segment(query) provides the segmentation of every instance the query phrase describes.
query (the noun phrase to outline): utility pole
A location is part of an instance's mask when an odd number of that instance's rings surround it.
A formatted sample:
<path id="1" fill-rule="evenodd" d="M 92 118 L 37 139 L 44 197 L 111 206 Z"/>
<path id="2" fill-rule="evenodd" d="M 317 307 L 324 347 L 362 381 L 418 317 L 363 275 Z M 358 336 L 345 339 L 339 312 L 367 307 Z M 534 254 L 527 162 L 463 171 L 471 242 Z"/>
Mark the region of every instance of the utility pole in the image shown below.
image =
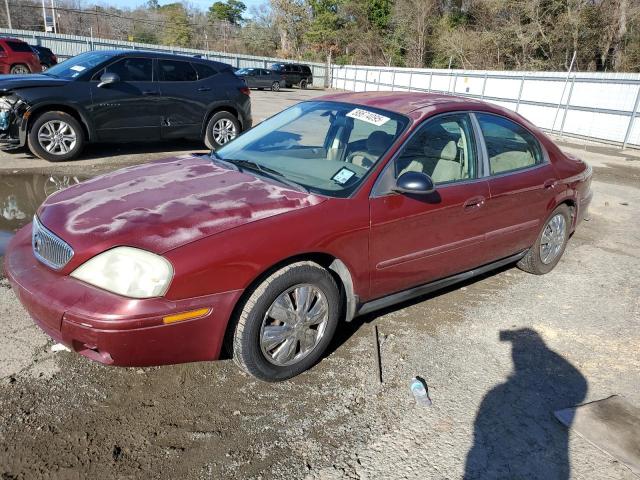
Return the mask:
<path id="1" fill-rule="evenodd" d="M 46 34 L 47 30 L 47 24 L 46 13 L 45 0 L 42 0 L 42 7 L 44 26 L 44 31 Z"/>
<path id="2" fill-rule="evenodd" d="M 9 29 L 12 29 L 12 24 L 10 12 L 9 7 L 8 0 L 5 0 L 5 4 L 7 17 L 8 25 Z"/>
<path id="3" fill-rule="evenodd" d="M 54 0 L 51 0 L 52 20 L 53 25 L 53 29 L 54 33 L 58 33 L 55 10 Z"/>

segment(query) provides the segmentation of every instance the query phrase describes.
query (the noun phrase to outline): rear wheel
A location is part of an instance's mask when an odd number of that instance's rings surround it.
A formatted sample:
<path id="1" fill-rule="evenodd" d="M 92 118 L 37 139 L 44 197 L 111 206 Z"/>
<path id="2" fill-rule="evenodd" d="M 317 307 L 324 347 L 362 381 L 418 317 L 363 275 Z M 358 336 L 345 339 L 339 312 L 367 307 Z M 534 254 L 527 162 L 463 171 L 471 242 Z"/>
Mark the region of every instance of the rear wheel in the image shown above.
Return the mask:
<path id="1" fill-rule="evenodd" d="M 280 83 L 277 81 L 276 81 L 272 83 L 271 90 L 275 92 L 279 91 L 280 89 Z"/>
<path id="2" fill-rule="evenodd" d="M 29 74 L 30 72 L 29 68 L 26 65 L 22 64 L 16 64 L 11 67 L 10 72 L 12 74 Z"/>
<path id="3" fill-rule="evenodd" d="M 517 266 L 521 269 L 527 272 L 539 275 L 545 274 L 549 272 L 556 266 L 565 250 L 569 235 L 569 230 L 571 223 L 571 209 L 564 204 L 557 207 L 551 214 L 545 223 L 535 243 L 523 258 L 518 262 Z"/>
<path id="4" fill-rule="evenodd" d="M 303 79 L 300 83 L 300 88 L 302 89 L 306 89 L 308 85 L 308 84 L 307 80 Z"/>
<path id="5" fill-rule="evenodd" d="M 240 132 L 240 125 L 238 119 L 232 114 L 226 111 L 222 111 L 214 114 L 208 121 L 205 134 L 205 143 L 209 149 L 216 149 L 227 143 L 237 137 Z"/>
<path id="6" fill-rule="evenodd" d="M 33 154 L 45 160 L 54 162 L 70 160 L 78 156 L 84 146 L 85 141 L 85 137 L 83 129 L 79 122 L 72 116 L 64 112 L 56 111 L 52 111 L 44 113 L 37 117 L 31 126 L 28 136 L 28 146 Z"/>
<path id="7" fill-rule="evenodd" d="M 340 314 L 340 294 L 334 279 L 328 271 L 316 263 L 305 261 L 289 265 L 271 275 L 258 286 L 244 304 L 237 318 L 232 339 L 233 359 L 242 369 L 262 380 L 273 382 L 287 379 L 297 375 L 311 367 L 319 360 L 333 337 Z"/>

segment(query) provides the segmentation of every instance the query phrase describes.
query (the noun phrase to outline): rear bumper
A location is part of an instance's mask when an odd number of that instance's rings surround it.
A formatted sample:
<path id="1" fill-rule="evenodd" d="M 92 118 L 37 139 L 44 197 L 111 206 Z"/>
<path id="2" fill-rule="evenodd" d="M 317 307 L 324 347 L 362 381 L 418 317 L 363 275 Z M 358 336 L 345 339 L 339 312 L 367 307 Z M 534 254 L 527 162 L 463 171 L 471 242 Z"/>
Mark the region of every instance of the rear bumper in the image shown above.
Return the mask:
<path id="1" fill-rule="evenodd" d="M 163 298 L 141 299 L 130 299 L 95 288 L 66 275 L 57 273 L 37 261 L 31 252 L 30 229 L 28 225 L 20 231 L 9 245 L 5 257 L 5 270 L 13 289 L 20 301 L 34 321 L 52 338 L 80 354 L 101 363 L 120 366 L 149 366 L 218 359 L 229 317 L 241 291 L 235 291 L 180 300 L 170 300 Z M 164 316 L 202 308 L 210 308 L 210 313 L 201 318 L 168 324 L 162 322 Z"/>

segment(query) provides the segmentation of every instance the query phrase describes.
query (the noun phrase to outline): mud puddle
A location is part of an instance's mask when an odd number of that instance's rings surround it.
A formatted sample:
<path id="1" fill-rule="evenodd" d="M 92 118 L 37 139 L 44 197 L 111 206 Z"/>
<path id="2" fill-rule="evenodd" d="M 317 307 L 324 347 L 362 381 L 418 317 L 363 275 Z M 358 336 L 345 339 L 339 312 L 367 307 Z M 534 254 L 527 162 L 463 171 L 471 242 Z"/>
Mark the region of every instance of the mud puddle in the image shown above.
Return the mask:
<path id="1" fill-rule="evenodd" d="M 30 222 L 34 214 L 45 199 L 53 193 L 78 183 L 87 178 L 83 176 L 38 174 L 16 174 L 12 175 L 0 175 L 0 256 L 3 256 L 7 244 L 18 229 Z"/>

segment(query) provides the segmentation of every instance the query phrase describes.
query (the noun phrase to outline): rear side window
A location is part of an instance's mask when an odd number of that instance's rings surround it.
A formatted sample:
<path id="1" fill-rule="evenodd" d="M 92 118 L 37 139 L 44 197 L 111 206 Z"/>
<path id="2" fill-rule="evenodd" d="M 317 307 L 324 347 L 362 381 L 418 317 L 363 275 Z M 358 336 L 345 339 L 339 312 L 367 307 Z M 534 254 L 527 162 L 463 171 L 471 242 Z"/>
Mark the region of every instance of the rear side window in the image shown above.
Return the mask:
<path id="1" fill-rule="evenodd" d="M 218 73 L 216 69 L 211 66 L 204 64 L 197 63 L 193 64 L 198 76 L 198 81 L 203 79 L 208 78 Z"/>
<path id="2" fill-rule="evenodd" d="M 15 52 L 27 52 L 32 53 L 31 47 L 26 43 L 25 42 L 7 41 L 6 43 L 9 47 L 9 48 Z"/>
<path id="3" fill-rule="evenodd" d="M 538 141 L 531 133 L 516 123 L 499 116 L 488 114 L 476 114 L 486 144 L 489 160 L 490 171 L 492 175 L 523 169 L 542 163 L 544 158 Z"/>
<path id="4" fill-rule="evenodd" d="M 122 82 L 149 82 L 153 80 L 153 61 L 149 58 L 123 58 L 106 68 L 106 71 L 112 73 L 116 73 Z"/>
<path id="5" fill-rule="evenodd" d="M 273 64 L 271 67 L 272 70 L 277 71 L 279 72 L 284 70 L 284 66 L 281 64 Z"/>
<path id="6" fill-rule="evenodd" d="M 170 82 L 195 81 L 198 79 L 196 71 L 189 62 L 169 60 L 161 60 L 159 61 L 161 76 L 162 81 Z"/>

